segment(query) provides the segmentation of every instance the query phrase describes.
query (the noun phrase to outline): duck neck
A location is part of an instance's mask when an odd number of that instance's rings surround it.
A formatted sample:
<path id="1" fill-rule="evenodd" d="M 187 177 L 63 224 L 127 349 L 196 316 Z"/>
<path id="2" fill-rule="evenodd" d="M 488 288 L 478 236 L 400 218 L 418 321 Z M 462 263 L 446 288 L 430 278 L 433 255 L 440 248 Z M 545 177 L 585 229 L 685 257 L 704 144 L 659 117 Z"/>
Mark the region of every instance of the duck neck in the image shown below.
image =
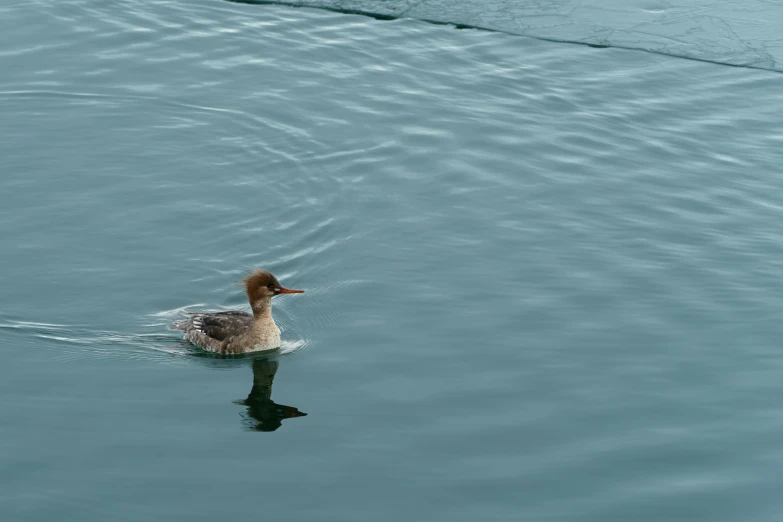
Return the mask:
<path id="1" fill-rule="evenodd" d="M 253 312 L 254 318 L 257 321 L 267 321 L 272 319 L 271 308 L 272 308 L 271 297 L 267 298 L 263 298 L 255 302 L 251 303 L 251 307 Z"/>

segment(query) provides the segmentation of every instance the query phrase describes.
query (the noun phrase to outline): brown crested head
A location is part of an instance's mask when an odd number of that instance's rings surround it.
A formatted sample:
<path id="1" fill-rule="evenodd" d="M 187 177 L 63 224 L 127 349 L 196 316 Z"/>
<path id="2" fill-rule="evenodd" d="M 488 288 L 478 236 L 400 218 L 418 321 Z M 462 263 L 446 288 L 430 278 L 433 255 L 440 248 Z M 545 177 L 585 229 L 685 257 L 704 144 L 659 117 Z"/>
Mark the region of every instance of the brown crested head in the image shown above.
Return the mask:
<path id="1" fill-rule="evenodd" d="M 256 269 L 249 275 L 243 279 L 243 283 L 246 289 L 250 303 L 256 303 L 262 299 L 274 297 L 274 295 L 290 293 L 303 293 L 303 290 L 294 290 L 288 289 L 282 286 L 275 276 L 266 270 L 260 269 Z"/>

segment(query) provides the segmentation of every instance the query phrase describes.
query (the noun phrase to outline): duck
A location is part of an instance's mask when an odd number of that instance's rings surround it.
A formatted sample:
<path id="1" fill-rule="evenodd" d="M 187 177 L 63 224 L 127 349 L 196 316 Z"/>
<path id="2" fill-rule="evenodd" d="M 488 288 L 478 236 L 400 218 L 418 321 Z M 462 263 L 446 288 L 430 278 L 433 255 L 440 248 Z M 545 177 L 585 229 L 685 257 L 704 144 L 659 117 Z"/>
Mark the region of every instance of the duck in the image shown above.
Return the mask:
<path id="1" fill-rule="evenodd" d="M 227 355 L 240 354 L 275 349 L 281 346 L 280 331 L 272 316 L 272 297 L 283 294 L 302 294 L 304 290 L 289 289 L 282 286 L 276 277 L 267 270 L 257 268 L 242 280 L 253 314 L 240 311 L 206 312 L 188 312 L 190 318 L 172 323 L 171 328 L 184 331 L 184 339 L 197 347 L 210 352 Z"/>

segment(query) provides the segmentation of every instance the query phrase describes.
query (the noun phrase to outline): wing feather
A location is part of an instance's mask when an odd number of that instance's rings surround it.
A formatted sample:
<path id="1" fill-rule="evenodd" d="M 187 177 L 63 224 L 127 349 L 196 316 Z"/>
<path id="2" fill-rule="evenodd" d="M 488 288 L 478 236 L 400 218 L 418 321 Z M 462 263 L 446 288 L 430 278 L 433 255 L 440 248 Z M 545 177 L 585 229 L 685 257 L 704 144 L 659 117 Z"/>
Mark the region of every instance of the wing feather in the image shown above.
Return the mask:
<path id="1" fill-rule="evenodd" d="M 219 341 L 223 341 L 230 337 L 234 337 L 242 334 L 249 328 L 252 323 L 252 315 L 242 312 L 223 312 L 207 314 L 194 315 L 192 319 L 194 328 L 211 338 Z"/>

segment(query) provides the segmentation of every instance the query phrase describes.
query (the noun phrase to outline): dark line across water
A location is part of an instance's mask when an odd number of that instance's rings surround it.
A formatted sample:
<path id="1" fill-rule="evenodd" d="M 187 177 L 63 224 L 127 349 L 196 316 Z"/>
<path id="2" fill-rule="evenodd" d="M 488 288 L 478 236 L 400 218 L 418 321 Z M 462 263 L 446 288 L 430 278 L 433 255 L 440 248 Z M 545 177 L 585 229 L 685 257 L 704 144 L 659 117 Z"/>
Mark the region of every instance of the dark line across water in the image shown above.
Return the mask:
<path id="1" fill-rule="evenodd" d="M 584 42 L 520 34 L 493 28 L 456 23 L 409 17 L 405 15 L 414 6 L 407 8 L 399 15 L 376 13 L 370 11 L 323 6 L 305 5 L 286 2 L 267 0 L 223 0 L 231 3 L 257 5 L 265 5 L 315 9 L 343 14 L 348 14 L 364 16 L 383 21 L 390 21 L 404 19 L 417 20 L 434 25 L 449 26 L 459 29 L 471 29 L 506 34 L 538 40 L 556 43 L 577 45 L 600 49 L 611 48 L 643 52 L 700 62 L 738 68 L 762 70 L 777 73 L 783 73 L 783 71 L 767 67 L 757 66 L 750 64 L 735 64 L 674 53 L 670 53 L 636 47 L 590 43 Z"/>

